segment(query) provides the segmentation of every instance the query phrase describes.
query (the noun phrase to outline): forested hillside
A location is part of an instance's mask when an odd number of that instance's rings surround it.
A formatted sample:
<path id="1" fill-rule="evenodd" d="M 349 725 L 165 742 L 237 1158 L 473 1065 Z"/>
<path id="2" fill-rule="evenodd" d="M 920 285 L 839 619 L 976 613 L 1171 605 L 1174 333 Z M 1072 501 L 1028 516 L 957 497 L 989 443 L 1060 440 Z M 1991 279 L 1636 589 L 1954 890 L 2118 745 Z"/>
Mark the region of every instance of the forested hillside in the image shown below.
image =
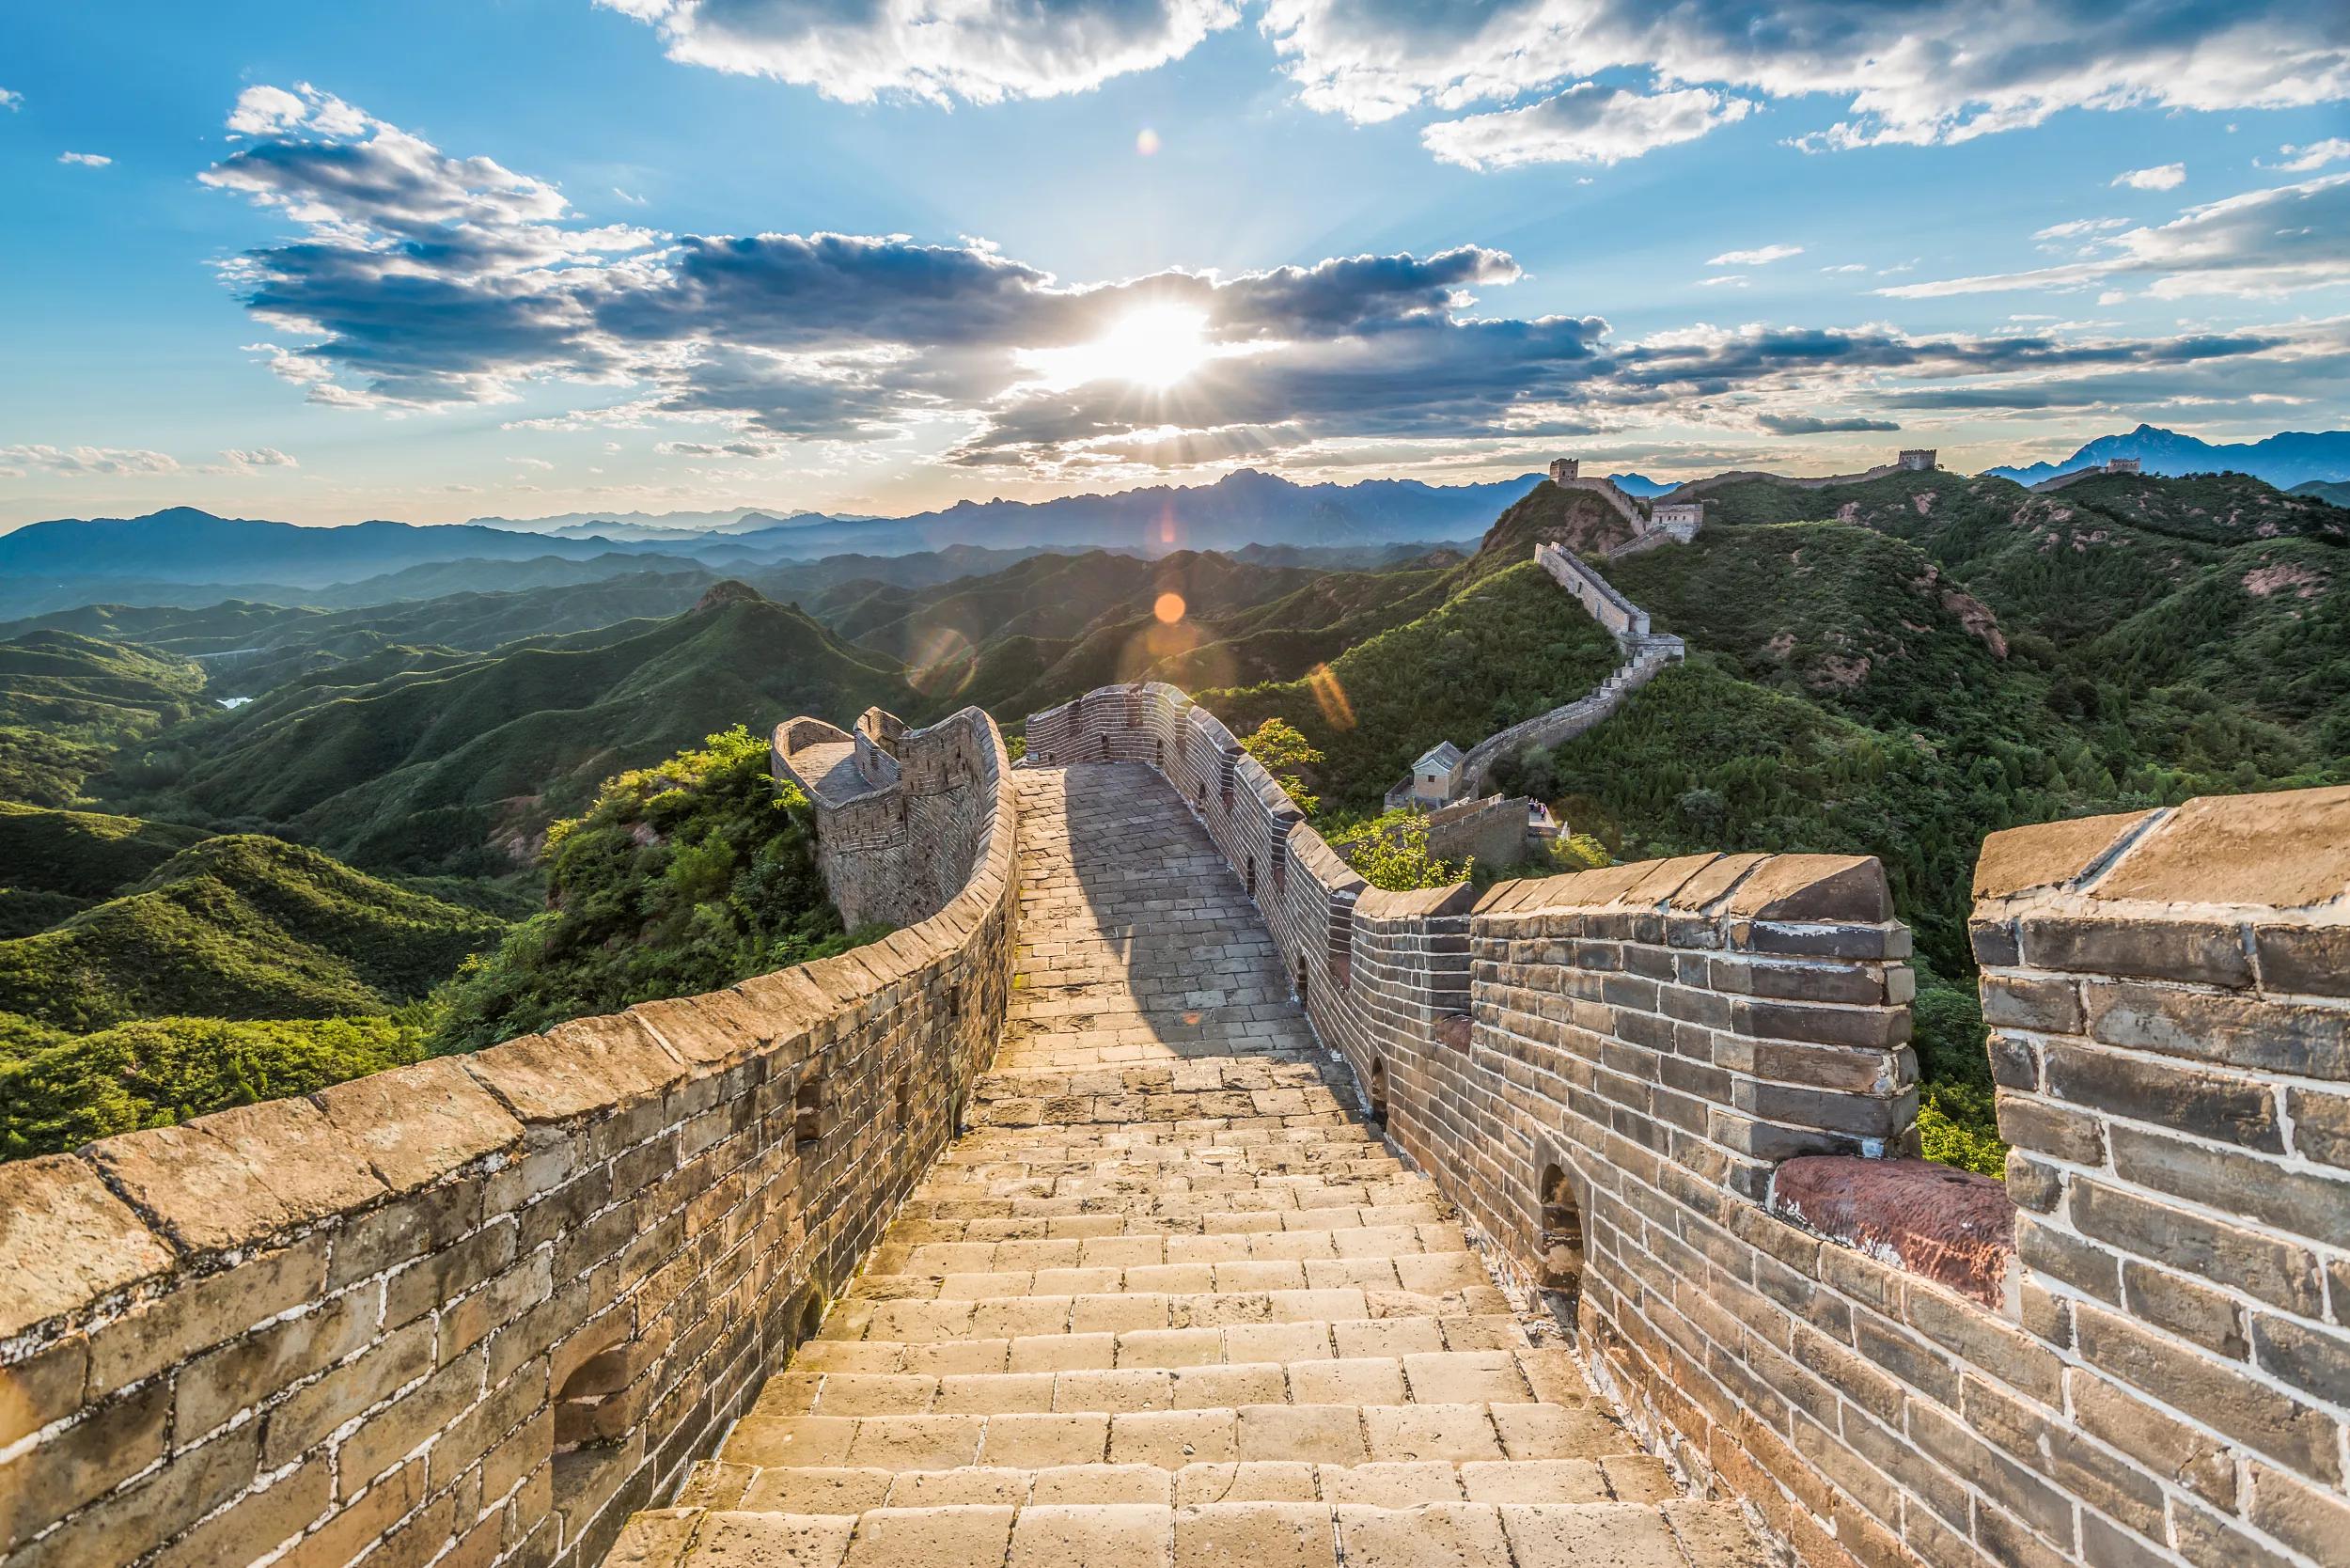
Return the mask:
<path id="1" fill-rule="evenodd" d="M 587 804 L 608 773 L 650 762 L 750 714 L 769 723 L 796 713 L 854 713 L 871 703 L 905 708 L 911 696 L 892 661 L 851 648 L 800 612 L 722 584 L 687 613 L 661 621 L 634 621 L 477 654 L 378 658 L 288 682 L 237 712 L 182 729 L 127 766 L 118 799 L 131 809 L 277 834 L 319 846 L 365 868 L 417 872 L 499 873 L 528 864 L 549 822 Z"/>

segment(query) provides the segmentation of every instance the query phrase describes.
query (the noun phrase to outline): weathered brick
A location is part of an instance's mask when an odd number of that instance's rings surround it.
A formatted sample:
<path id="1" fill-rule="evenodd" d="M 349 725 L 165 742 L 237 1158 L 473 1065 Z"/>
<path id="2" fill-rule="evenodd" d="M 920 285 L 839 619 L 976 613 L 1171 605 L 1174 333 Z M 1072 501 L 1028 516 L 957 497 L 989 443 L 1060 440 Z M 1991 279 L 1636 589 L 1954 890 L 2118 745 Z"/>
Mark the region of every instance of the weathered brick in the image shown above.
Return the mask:
<path id="1" fill-rule="evenodd" d="M 0 1465 L 0 1548 L 10 1547 L 143 1469 L 163 1455 L 172 1390 L 159 1382 L 101 1406 L 68 1430 Z"/>
<path id="2" fill-rule="evenodd" d="M 306 1463 L 289 1475 L 274 1478 L 265 1489 L 251 1492 L 228 1509 L 197 1526 L 154 1559 L 154 1568 L 211 1568 L 214 1564 L 262 1555 L 299 1534 L 327 1509 L 333 1495 L 327 1462 L 321 1457 Z"/>
<path id="3" fill-rule="evenodd" d="M 2177 1275 L 2127 1259 L 2123 1265 L 2124 1303 L 2128 1309 L 2156 1327 L 2165 1328 L 2232 1360 L 2244 1360 L 2248 1355 L 2242 1310 L 2231 1297 Z"/>
<path id="4" fill-rule="evenodd" d="M 2305 1236 L 2336 1247 L 2350 1247 L 2350 1182 L 2284 1168 L 2248 1154 L 2189 1142 L 2133 1128 L 2116 1127 L 2111 1134 L 2115 1169 L 2123 1179 L 2192 1200 L 2221 1212 L 2248 1215 L 2289 1236 Z"/>
<path id="5" fill-rule="evenodd" d="M 190 1362 L 177 1374 L 173 1441 L 183 1447 L 242 1411 L 261 1404 L 292 1383 L 338 1361 L 368 1341 L 376 1329 L 373 1293 L 362 1292 L 333 1298 L 300 1315 L 274 1324 Z"/>
<path id="6" fill-rule="evenodd" d="M 90 1358 L 90 1341 L 78 1334 L 56 1342 L 11 1365 L 0 1366 L 0 1450 L 5 1450 L 28 1435 L 82 1408 Z"/>
<path id="7" fill-rule="evenodd" d="M 2350 1079 L 2350 1007 L 2287 1002 L 2249 996 L 2226 996 L 2166 986 L 2094 981 L 2085 987 L 2091 1034 L 2112 1044 L 2197 1059 L 2217 1065 L 2336 1080 Z"/>
<path id="8" fill-rule="evenodd" d="M 2076 982 L 2060 978 L 2016 975 L 1984 974 L 1981 983 L 1982 1015 L 1986 1025 L 2048 1033 L 2078 1033 L 2085 1017 Z"/>
<path id="9" fill-rule="evenodd" d="M 0 1164 L 0 1252 L 10 1265 L 0 1273 L 0 1339 L 11 1338 L 51 1318 L 85 1309 L 109 1294 L 162 1274 L 173 1266 L 173 1254 L 134 1214 L 108 1190 L 89 1163 L 69 1154 Z"/>
<path id="10" fill-rule="evenodd" d="M 2313 1161 L 2350 1169 L 2350 1095 L 2335 1094 L 2295 1087 L 2287 1090 L 2287 1110 L 2293 1124 L 2295 1152 Z"/>
<path id="11" fill-rule="evenodd" d="M 2306 1247 L 2258 1230 L 2210 1219 L 2091 1178 L 2074 1181 L 2071 1217 L 2084 1234 L 2126 1251 L 2313 1315 L 2323 1301 L 2315 1254 Z"/>
<path id="12" fill-rule="evenodd" d="M 2238 987 L 2250 984 L 2252 973 L 2235 925 L 2184 919 L 2104 917 L 2084 917 L 2034 913 L 2019 921 L 2024 962 L 2037 968 L 2092 975 L 2131 977 Z"/>
<path id="13" fill-rule="evenodd" d="M 2073 1164 L 2094 1167 L 2105 1163 L 2104 1125 L 2098 1119 L 2044 1099 L 2003 1090 L 1996 1097 L 1999 1137 L 2012 1145 L 2041 1152 Z"/>
<path id="14" fill-rule="evenodd" d="M 314 1236 L 289 1247 L 270 1250 L 222 1272 L 190 1281 L 101 1327 L 90 1339 L 90 1393 L 96 1397 L 135 1382 L 320 1295 L 323 1285 L 326 1253 L 325 1237 Z"/>
<path id="15" fill-rule="evenodd" d="M 2333 1422 L 2320 1409 L 2284 1396 L 2264 1384 L 2145 1330 L 2103 1309 L 2082 1307 L 2076 1315 L 2081 1352 L 2087 1360 L 2178 1408 L 2190 1409 L 2211 1426 L 2314 1479 L 2338 1484 L 2342 1466 Z"/>
<path id="16" fill-rule="evenodd" d="M 2283 1151 L 2274 1090 L 2265 1084 L 2185 1068 L 2174 1063 L 2129 1053 L 2055 1042 L 2045 1047 L 2046 1087 L 2053 1097 L 2123 1116 L 2269 1152 Z"/>
<path id="17" fill-rule="evenodd" d="M 2264 992 L 2350 996 L 2350 927 L 2254 923 L 2253 935 Z"/>

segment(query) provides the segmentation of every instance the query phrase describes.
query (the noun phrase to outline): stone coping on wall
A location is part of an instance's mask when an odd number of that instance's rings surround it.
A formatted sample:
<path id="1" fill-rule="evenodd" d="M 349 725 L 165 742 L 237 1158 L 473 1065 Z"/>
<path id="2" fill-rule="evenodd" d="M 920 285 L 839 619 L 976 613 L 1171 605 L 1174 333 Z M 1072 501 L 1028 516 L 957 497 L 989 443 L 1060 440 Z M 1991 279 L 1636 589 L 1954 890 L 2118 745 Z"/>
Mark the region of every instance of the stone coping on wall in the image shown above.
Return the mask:
<path id="1" fill-rule="evenodd" d="M 791 1342 L 776 1323 L 822 1251 L 862 1247 L 919 1169 L 842 1157 L 804 1090 L 846 1052 L 861 1074 L 886 1060 L 904 1111 L 909 1073 L 933 1072 L 920 1108 L 931 1144 L 951 1136 L 946 1106 L 991 1054 L 1006 988 L 1015 894 L 1016 808 L 1000 736 L 980 710 L 948 721 L 978 729 L 987 793 L 961 890 L 935 915 L 874 944 L 710 992 L 572 1021 L 502 1044 L 0 1167 L 0 1559 L 11 1563 L 126 1561 L 166 1544 L 195 1562 L 306 1534 L 305 1560 L 341 1563 L 399 1530 L 466 1535 L 483 1561 L 580 1562 L 588 1516 L 635 1505 L 718 1432 Z M 583 1416 L 589 1503 L 566 1497 L 548 1462 L 577 1412 L 550 1409 L 567 1371 L 565 1336 L 615 1380 L 601 1418 Z M 365 1466 L 431 1440 L 438 1457 L 376 1475 Z M 824 1205 L 856 1208 L 856 1235 L 832 1234 Z M 535 1533 L 565 1512 L 559 1549 Z"/>

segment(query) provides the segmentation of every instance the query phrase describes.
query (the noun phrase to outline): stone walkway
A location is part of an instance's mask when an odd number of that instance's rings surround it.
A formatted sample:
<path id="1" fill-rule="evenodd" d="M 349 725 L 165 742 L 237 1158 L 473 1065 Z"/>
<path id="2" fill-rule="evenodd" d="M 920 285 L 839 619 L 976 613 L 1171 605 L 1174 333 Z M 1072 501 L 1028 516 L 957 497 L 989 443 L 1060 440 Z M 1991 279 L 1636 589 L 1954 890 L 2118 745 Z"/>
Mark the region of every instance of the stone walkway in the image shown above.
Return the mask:
<path id="1" fill-rule="evenodd" d="M 1283 981 L 1275 948 L 1235 878 L 1167 785 L 1138 764 L 1019 772 L 1022 817 L 1021 965 L 997 1065 L 978 1086 L 971 1127 L 922 1184 L 857 1282 L 669 1509 L 637 1514 L 609 1561 L 635 1568 L 1190 1568 L 1239 1562 L 1278 1568 L 1759 1568 L 1767 1561 L 1731 1505 L 1681 1500 L 1660 1462 L 1638 1452 L 1589 1388 L 1573 1353 L 1529 1336 L 1428 1182 L 1405 1169 L 1358 1117 L 1344 1069 L 1325 1063 Z"/>

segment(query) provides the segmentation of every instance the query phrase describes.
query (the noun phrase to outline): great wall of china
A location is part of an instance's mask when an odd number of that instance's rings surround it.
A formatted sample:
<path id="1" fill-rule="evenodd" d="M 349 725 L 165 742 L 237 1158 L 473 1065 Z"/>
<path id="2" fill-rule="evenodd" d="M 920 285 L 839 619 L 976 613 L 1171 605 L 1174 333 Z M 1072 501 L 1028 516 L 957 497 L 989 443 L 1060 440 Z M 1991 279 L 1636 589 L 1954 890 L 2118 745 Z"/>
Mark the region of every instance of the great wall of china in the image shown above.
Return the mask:
<path id="1" fill-rule="evenodd" d="M 835 900 L 904 928 L 856 952 L 328 1089 L 0 1167 L 0 1564 L 726 1566 L 1193 1562 L 1761 1565 L 2332 1566 L 2350 1529 L 2350 789 L 2237 797 L 1995 834 L 1977 867 L 1973 933 L 2009 1164 L 2003 1184 L 1917 1161 L 1908 939 L 1872 858 L 1726 854 L 1408 894 L 1367 887 L 1219 721 L 1171 686 L 1110 686 L 1030 718 L 1021 767 L 977 709 L 914 731 L 885 714 L 778 727 L 776 769 L 809 785 Z"/>

